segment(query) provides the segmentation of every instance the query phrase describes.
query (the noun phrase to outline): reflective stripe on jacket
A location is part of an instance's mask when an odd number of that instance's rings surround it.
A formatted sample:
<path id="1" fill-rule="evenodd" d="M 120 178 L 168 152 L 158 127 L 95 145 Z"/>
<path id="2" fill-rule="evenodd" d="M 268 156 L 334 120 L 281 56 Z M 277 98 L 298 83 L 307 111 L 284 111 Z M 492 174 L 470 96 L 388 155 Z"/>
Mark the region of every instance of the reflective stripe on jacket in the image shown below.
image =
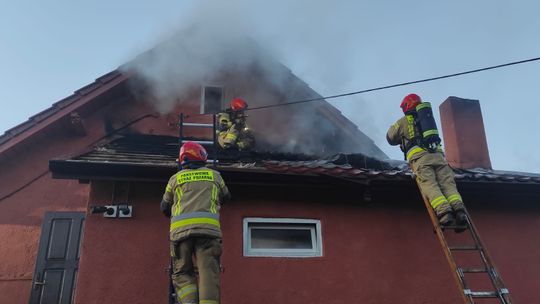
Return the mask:
<path id="1" fill-rule="evenodd" d="M 172 205 L 170 232 L 172 241 L 178 241 L 193 235 L 216 237 L 221 237 L 221 233 L 219 221 L 219 211 L 221 202 L 223 198 L 229 195 L 228 190 L 219 172 L 213 170 L 205 167 L 197 169 L 185 169 L 180 171 L 171 177 L 167 185 L 163 200 Z"/>

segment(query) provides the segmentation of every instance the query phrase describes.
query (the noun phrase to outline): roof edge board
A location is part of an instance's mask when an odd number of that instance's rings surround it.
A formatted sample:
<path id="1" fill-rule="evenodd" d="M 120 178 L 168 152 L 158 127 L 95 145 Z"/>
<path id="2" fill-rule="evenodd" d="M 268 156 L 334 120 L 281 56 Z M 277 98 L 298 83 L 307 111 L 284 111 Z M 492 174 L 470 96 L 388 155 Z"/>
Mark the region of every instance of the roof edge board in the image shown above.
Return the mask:
<path id="1" fill-rule="evenodd" d="M 12 128 L 7 130 L 4 134 L 0 136 L 0 155 L 9 150 L 19 143 L 24 141 L 71 112 L 95 99 L 105 93 L 110 89 L 118 85 L 130 77 L 115 70 L 107 75 L 114 73 L 114 76 L 108 76 L 107 81 L 95 87 L 84 95 L 78 95 L 74 94 L 55 103 L 50 107 L 32 116 L 26 121 Z M 49 111 L 53 111 L 53 113 L 45 113 Z M 97 83 L 97 81 L 92 84 Z"/>

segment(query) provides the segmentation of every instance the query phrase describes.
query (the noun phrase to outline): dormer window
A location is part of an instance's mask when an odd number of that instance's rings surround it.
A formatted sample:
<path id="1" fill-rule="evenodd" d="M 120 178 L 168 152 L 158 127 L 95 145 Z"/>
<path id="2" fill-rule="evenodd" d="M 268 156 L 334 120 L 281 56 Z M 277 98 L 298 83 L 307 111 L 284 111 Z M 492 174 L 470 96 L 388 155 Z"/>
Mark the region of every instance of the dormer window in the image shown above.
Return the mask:
<path id="1" fill-rule="evenodd" d="M 215 114 L 219 113 L 222 109 L 223 91 L 223 86 L 211 86 L 207 85 L 202 87 L 201 100 L 201 105 L 200 114 Z"/>

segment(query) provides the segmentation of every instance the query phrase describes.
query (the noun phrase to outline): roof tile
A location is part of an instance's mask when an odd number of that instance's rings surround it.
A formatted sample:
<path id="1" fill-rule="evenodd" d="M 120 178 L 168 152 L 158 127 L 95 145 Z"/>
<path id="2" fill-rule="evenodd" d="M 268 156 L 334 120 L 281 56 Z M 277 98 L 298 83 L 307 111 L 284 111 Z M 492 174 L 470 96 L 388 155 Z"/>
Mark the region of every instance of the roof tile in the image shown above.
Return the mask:
<path id="1" fill-rule="evenodd" d="M 409 168 L 396 163 L 393 167 L 387 168 L 383 166 L 364 168 L 357 164 L 353 165 L 338 160 L 339 164 L 334 163 L 335 159 L 344 159 L 332 157 L 328 159 L 308 160 L 287 160 L 295 157 L 294 155 L 272 154 L 260 152 L 254 152 L 249 154 L 252 159 L 249 167 L 238 167 L 238 161 L 219 158 L 220 162 L 219 166 L 223 168 L 231 167 L 240 168 L 244 170 L 265 170 L 271 172 L 305 175 L 327 175 L 352 178 L 357 180 L 364 179 L 407 181 L 412 181 L 412 174 Z M 168 144 L 177 140 L 173 138 L 145 135 L 127 135 L 89 153 L 74 159 L 92 162 L 109 163 L 128 162 L 134 164 L 143 164 L 151 166 L 175 166 L 176 149 Z M 468 170 L 458 169 L 455 173 L 455 179 L 462 182 L 481 181 L 485 182 L 526 183 L 540 183 L 540 174 L 518 172 L 477 169 Z M 280 160 L 274 159 L 262 160 L 278 156 Z M 149 155 L 156 156 L 149 161 Z M 347 157 L 352 160 L 355 157 Z M 300 159 L 310 159 L 308 158 L 296 158 Z"/>
<path id="2" fill-rule="evenodd" d="M 112 80 L 121 75 L 121 72 L 117 71 L 119 70 L 115 70 L 102 76 L 96 79 L 96 82 L 100 82 L 100 83 L 104 84 Z"/>
<path id="3" fill-rule="evenodd" d="M 29 120 L 35 121 L 38 122 L 43 120 L 55 114 L 56 112 L 57 111 L 53 108 L 48 108 L 30 117 Z"/>
<path id="4" fill-rule="evenodd" d="M 88 94 L 102 86 L 104 84 L 123 74 L 121 74 L 117 69 L 98 78 L 92 83 L 78 90 L 74 94 L 52 104 L 52 106 L 32 116 L 26 121 L 8 130 L 2 135 L 0 135 L 0 145 L 8 141 L 14 137 L 36 125 L 38 123 L 48 118 L 56 113 L 60 110 L 79 100 L 83 96 Z"/>
<path id="5" fill-rule="evenodd" d="M 52 104 L 53 109 L 56 110 L 61 109 L 73 103 L 79 99 L 81 97 L 74 94 L 73 94 L 57 102 Z"/>
<path id="6" fill-rule="evenodd" d="M 94 82 L 92 83 L 87 85 L 75 91 L 74 94 L 80 95 L 84 96 L 89 94 L 98 88 L 103 84 L 99 82 Z"/>

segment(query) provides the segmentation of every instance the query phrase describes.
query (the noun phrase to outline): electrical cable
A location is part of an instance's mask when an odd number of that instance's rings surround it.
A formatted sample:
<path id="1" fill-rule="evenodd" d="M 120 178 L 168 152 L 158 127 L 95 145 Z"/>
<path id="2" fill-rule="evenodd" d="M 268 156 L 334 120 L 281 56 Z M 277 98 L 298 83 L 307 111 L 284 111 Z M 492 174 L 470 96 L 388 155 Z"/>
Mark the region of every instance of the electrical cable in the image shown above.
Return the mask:
<path id="1" fill-rule="evenodd" d="M 92 146 L 102 140 L 121 131 L 134 124 L 140 121 L 149 117 L 153 117 L 156 118 L 159 116 L 152 114 L 147 114 L 131 121 L 119 128 L 113 131 L 106 134 L 90 144 L 87 146 Z M 33 179 L 21 186 L 9 193 L 1 197 L 0 198 L 0 202 L 6 199 L 19 192 L 34 182 L 48 173 L 50 173 L 49 172 L 48 168 L 46 171 L 33 178 Z"/>
<path id="2" fill-rule="evenodd" d="M 1 197 L 0 198 L 0 202 L 10 197 L 19 192 L 39 179 L 49 173 L 49 172 L 48 168 L 47 170 L 40 174 L 35 177 L 21 186 L 7 194 Z"/>
<path id="3" fill-rule="evenodd" d="M 433 77 L 412 81 L 405 82 L 362 90 L 339 94 L 323 97 L 319 97 L 300 100 L 266 105 L 248 108 L 244 111 L 249 111 L 291 105 L 337 98 L 355 95 L 370 92 L 388 89 L 397 87 L 426 82 L 455 77 L 494 69 L 536 61 L 540 60 L 540 57 L 533 58 L 522 60 L 481 68 L 440 76 Z M 209 115 L 213 115 L 215 113 L 204 113 L 202 114 L 198 114 L 186 115 L 185 118 Z"/>
<path id="4" fill-rule="evenodd" d="M 254 110 L 264 109 L 268 108 L 291 105 L 316 101 L 324 100 L 342 97 L 360 94 L 375 91 L 388 89 L 397 87 L 426 82 L 459 76 L 469 74 L 490 70 L 519 64 L 527 63 L 540 60 L 540 56 L 535 58 L 532 58 L 498 65 L 482 68 L 467 71 L 434 77 L 411 81 L 390 85 L 367 89 L 346 93 L 334 95 L 323 97 L 319 97 L 294 101 L 275 104 L 266 105 L 262 106 L 254 107 L 246 109 L 247 111 Z"/>

